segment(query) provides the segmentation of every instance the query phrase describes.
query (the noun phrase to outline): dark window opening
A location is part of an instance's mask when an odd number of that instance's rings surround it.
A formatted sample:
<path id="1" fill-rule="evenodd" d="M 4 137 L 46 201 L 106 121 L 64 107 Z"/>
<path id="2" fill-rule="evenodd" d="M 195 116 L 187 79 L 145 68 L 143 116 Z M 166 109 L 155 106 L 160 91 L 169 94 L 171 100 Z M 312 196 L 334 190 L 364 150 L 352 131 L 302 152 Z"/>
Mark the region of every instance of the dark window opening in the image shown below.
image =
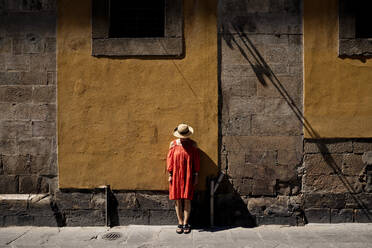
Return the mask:
<path id="1" fill-rule="evenodd" d="M 356 8 L 355 23 L 355 37 L 358 38 L 372 38 L 372 22 L 371 13 L 372 5 L 372 1 L 368 0 L 363 0 L 365 1 L 355 1 Z"/>
<path id="2" fill-rule="evenodd" d="M 111 38 L 129 38 L 164 37 L 165 25 L 165 0 L 110 0 L 110 14 L 109 21 L 110 19 L 109 36 Z"/>

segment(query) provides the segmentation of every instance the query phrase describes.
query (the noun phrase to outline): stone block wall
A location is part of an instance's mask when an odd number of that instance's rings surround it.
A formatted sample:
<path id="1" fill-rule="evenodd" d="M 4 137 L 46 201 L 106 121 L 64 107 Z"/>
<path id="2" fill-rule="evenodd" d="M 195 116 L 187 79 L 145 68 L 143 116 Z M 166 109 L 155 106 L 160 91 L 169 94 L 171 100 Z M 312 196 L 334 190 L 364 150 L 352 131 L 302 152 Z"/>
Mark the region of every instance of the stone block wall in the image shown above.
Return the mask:
<path id="1" fill-rule="evenodd" d="M 303 148 L 302 124 L 299 119 L 302 109 L 302 13 L 301 1 L 295 0 L 278 1 L 274 0 L 255 1 L 249 0 L 221 0 L 219 8 L 220 76 L 221 110 L 220 114 L 221 132 L 221 145 L 220 150 L 221 168 L 228 174 L 229 182 L 235 194 L 239 195 L 248 210 L 248 214 L 259 224 L 278 223 L 295 224 L 303 222 L 302 213 L 300 208 L 301 178 L 297 171 L 301 165 Z M 221 190 L 220 195 L 227 195 L 227 191 Z"/>
<path id="2" fill-rule="evenodd" d="M 303 191 L 303 208 L 308 222 L 329 223 L 352 222 L 372 222 L 372 139 L 334 139 L 310 140 L 305 140 L 303 165 L 301 168 Z"/>
<path id="3" fill-rule="evenodd" d="M 55 48 L 56 40 L 56 24 L 55 1 L 36 1 L 2 0 L 0 11 L 0 153 L 0 193 L 47 193 L 54 190 L 56 183 L 57 170 L 56 159 L 56 128 L 55 124 L 56 116 L 56 52 Z"/>
<path id="4" fill-rule="evenodd" d="M 252 226 L 262 224 L 283 224 L 298 225 L 310 222 L 332 223 L 349 222 L 372 222 L 372 139 L 340 139 L 304 140 L 302 130 L 302 76 L 303 72 L 302 51 L 302 0 L 219 0 L 218 15 L 220 124 L 220 167 L 227 175 L 219 187 L 215 197 L 215 224 Z M 73 189 L 60 191 L 57 186 L 56 113 L 56 0 L 0 0 L 0 226 L 18 225 L 83 226 L 105 225 L 105 211 L 106 197 L 102 189 L 80 190 Z M 110 194 L 109 207 L 110 225 L 145 224 L 176 224 L 176 217 L 173 201 L 169 201 L 167 192 L 151 191 L 115 191 Z M 209 191 L 195 193 L 191 218 L 194 225 L 207 226 L 209 222 Z M 3 194 L 16 194 L 9 197 Z"/>

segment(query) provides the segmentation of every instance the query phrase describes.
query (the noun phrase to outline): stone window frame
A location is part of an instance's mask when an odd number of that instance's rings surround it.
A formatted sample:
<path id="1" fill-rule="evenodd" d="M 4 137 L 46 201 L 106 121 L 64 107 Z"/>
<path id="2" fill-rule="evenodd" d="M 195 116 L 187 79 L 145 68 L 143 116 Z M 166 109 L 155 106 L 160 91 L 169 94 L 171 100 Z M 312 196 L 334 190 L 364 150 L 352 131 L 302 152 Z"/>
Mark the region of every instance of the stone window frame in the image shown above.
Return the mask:
<path id="1" fill-rule="evenodd" d="M 353 7 L 353 1 L 349 0 L 339 0 L 339 57 L 363 57 L 367 58 L 368 57 L 372 57 L 372 38 L 356 38 L 355 14 L 355 10 Z"/>
<path id="2" fill-rule="evenodd" d="M 109 38 L 109 0 L 92 0 L 92 56 L 121 56 L 125 57 L 140 56 L 182 57 L 184 52 L 183 29 L 183 0 L 165 0 L 165 20 L 164 37 L 144 38 Z"/>

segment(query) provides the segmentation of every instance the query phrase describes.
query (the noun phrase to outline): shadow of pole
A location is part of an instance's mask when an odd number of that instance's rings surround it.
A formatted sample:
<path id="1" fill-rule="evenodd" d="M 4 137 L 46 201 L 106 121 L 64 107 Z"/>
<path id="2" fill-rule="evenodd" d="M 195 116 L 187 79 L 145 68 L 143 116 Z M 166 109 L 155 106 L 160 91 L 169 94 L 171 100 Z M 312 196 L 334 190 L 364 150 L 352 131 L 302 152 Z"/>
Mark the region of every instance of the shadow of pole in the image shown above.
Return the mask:
<path id="1" fill-rule="evenodd" d="M 238 49 L 241 54 L 251 67 L 260 83 L 265 87 L 267 87 L 269 83 L 274 86 L 279 93 L 284 99 L 298 120 L 303 126 L 306 131 L 311 137 L 311 139 L 321 139 L 320 135 L 314 130 L 301 111 L 280 81 L 247 35 L 243 31 L 243 30 L 235 25 L 231 25 L 239 40 L 239 41 L 235 39 L 234 35 L 227 31 L 227 29 L 222 26 L 222 36 L 228 46 L 233 50 L 233 43 Z M 341 169 L 340 169 L 331 155 L 329 150 L 325 144 L 317 143 L 316 144 L 321 154 L 329 167 L 331 167 L 333 171 L 338 177 L 353 199 L 362 210 L 370 222 L 372 218 L 365 204 L 356 196 L 357 192 L 352 185 L 343 174 Z"/>

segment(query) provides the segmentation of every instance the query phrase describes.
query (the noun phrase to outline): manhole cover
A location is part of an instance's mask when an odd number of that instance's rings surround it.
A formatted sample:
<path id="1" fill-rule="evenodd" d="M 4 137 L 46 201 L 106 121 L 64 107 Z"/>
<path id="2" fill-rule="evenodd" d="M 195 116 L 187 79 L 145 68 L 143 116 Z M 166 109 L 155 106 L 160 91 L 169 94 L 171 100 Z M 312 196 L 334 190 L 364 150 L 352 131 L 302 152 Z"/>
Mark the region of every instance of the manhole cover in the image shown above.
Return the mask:
<path id="1" fill-rule="evenodd" d="M 121 237 L 122 236 L 121 233 L 115 232 L 111 232 L 104 234 L 102 237 L 102 239 L 112 241 L 117 239 Z"/>

